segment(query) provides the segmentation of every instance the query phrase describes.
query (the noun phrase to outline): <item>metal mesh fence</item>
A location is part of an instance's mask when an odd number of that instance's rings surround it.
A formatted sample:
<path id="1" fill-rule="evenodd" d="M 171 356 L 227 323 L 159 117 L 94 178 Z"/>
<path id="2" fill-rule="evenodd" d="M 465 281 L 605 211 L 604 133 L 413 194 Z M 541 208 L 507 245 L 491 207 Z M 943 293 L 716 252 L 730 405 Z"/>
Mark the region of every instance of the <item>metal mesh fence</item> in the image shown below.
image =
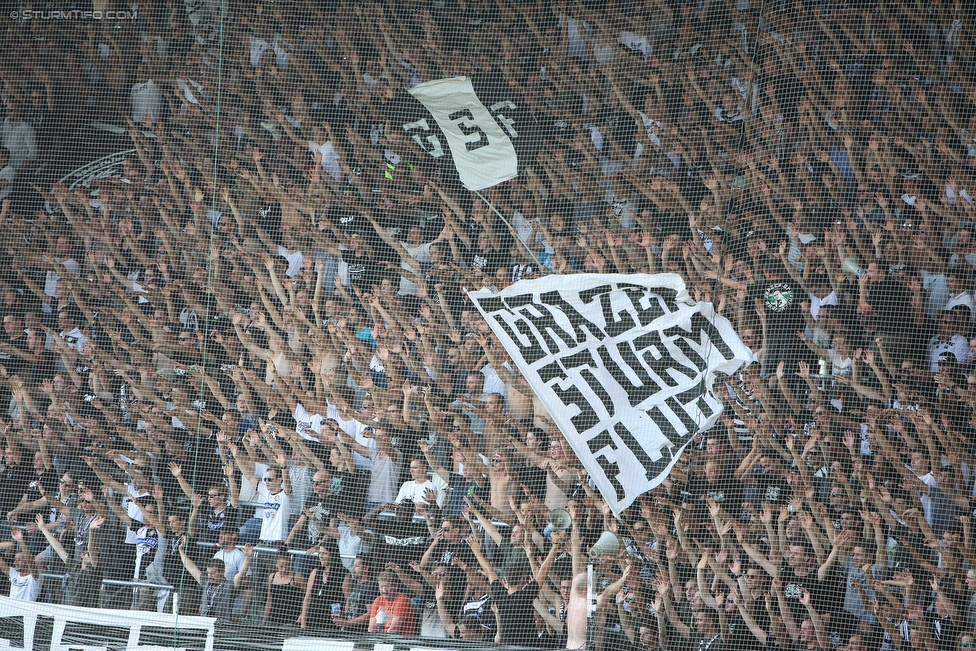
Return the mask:
<path id="1" fill-rule="evenodd" d="M 4 3 L 0 16 L 0 222 L 0 432 L 0 567 L 9 577 L 0 590 L 0 637 L 16 648 L 270 648 L 476 646 L 707 651 L 767 648 L 948 651 L 973 645 L 976 605 L 973 535 L 974 458 L 974 160 L 973 12 L 967 3 L 774 0 L 267 2 L 192 0 Z"/>

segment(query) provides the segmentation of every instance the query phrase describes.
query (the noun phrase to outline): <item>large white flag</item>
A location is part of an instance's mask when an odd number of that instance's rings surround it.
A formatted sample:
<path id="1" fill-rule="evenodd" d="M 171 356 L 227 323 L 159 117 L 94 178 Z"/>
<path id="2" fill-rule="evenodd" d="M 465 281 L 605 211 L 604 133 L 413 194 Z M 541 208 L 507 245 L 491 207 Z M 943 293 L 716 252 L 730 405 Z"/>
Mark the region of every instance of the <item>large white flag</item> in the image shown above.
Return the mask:
<path id="1" fill-rule="evenodd" d="M 465 187 L 472 191 L 484 189 L 514 178 L 518 170 L 517 156 L 512 142 L 474 92 L 470 78 L 459 77 L 431 81 L 411 88 L 409 92 L 429 110 L 446 138 L 461 181 Z"/>
<path id="2" fill-rule="evenodd" d="M 549 413 L 616 515 L 631 505 L 637 497 L 661 483 L 695 433 L 713 426 L 722 411 L 722 402 L 711 393 L 716 373 L 732 374 L 753 357 L 726 319 L 715 314 L 710 303 L 694 303 L 688 296 L 683 280 L 676 274 L 647 275 L 581 274 L 521 281 L 498 293 L 483 290 L 468 293 Z"/>

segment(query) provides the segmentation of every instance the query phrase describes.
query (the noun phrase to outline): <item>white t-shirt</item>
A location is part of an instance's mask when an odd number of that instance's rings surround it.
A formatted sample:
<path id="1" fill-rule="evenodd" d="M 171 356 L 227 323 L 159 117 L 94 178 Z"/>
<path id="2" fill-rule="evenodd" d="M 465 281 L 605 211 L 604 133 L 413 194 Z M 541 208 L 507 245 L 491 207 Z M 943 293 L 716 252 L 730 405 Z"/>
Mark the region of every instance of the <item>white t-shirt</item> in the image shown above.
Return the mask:
<path id="1" fill-rule="evenodd" d="M 155 565 L 158 572 L 162 575 L 163 569 L 163 563 L 165 559 L 167 541 L 162 532 L 147 526 L 138 529 L 136 543 L 136 562 L 134 576 L 138 581 L 142 576 L 144 567 L 147 568 L 151 565 Z"/>
<path id="2" fill-rule="evenodd" d="M 944 310 L 948 311 L 960 305 L 965 306 L 969 311 L 969 319 L 971 322 L 976 320 L 976 303 L 972 294 L 968 290 L 952 297 L 945 305 Z M 0 195 L 0 199 L 2 199 L 2 195 Z"/>
<path id="3" fill-rule="evenodd" d="M 35 579 L 34 576 L 29 574 L 23 575 L 13 567 L 9 568 L 10 598 L 33 602 L 36 602 L 39 594 L 40 582 Z"/>
<path id="4" fill-rule="evenodd" d="M 236 548 L 231 551 L 218 550 L 212 558 L 222 560 L 225 565 L 225 580 L 232 581 L 237 574 L 243 564 L 245 557 L 242 551 Z M 249 569 L 247 575 L 252 574 Z"/>
<path id="5" fill-rule="evenodd" d="M 329 404 L 327 410 L 327 418 L 336 420 L 341 430 L 361 445 L 374 450 L 376 447 L 376 442 L 371 438 L 367 438 L 363 433 L 367 425 L 355 419 L 345 420 L 341 418 L 338 408 L 335 405 Z M 360 470 L 369 470 L 371 467 L 370 459 L 359 454 L 358 452 L 351 450 L 353 461 L 356 468 Z M 342 441 L 342 435 L 339 435 L 339 440 Z"/>
<path id="6" fill-rule="evenodd" d="M 56 297 L 58 280 L 60 280 L 60 276 L 53 271 L 47 271 L 45 277 L 44 294 L 53 298 Z M 62 260 L 55 258 L 55 262 L 63 266 L 65 271 L 74 275 L 79 275 L 81 271 L 81 266 L 75 259 L 68 259 Z M 48 313 L 54 310 L 48 303 L 43 304 L 44 312 Z"/>
<path id="7" fill-rule="evenodd" d="M 130 92 L 130 101 L 132 105 L 132 119 L 135 124 L 142 125 L 147 117 L 153 122 L 160 122 L 162 115 L 162 95 L 159 89 L 151 79 L 143 83 L 138 83 L 133 86 Z"/>
<path id="8" fill-rule="evenodd" d="M 932 337 L 929 342 L 928 349 L 928 353 L 931 372 L 939 372 L 938 357 L 945 353 L 950 353 L 954 355 L 959 364 L 967 364 L 972 356 L 967 340 L 961 335 L 955 334 L 946 342 L 941 341 L 938 335 Z"/>
<path id="9" fill-rule="evenodd" d="M 293 464 L 289 464 L 288 469 L 292 490 L 290 497 L 290 514 L 297 516 L 301 514 L 312 491 L 312 477 L 314 470 L 308 466 L 297 466 Z"/>
<path id="10" fill-rule="evenodd" d="M 337 528 L 339 533 L 338 544 L 341 562 L 346 569 L 351 572 L 354 560 L 358 555 L 368 553 L 370 547 L 358 536 L 354 535 L 351 528 L 343 522 Z"/>
<path id="11" fill-rule="evenodd" d="M 497 393 L 507 398 L 507 387 L 504 381 L 490 364 L 487 364 L 481 368 L 480 373 L 485 376 L 483 387 L 483 392 L 486 394 Z"/>
<path id="12" fill-rule="evenodd" d="M 399 470 L 398 463 L 399 455 L 394 449 L 394 455 L 381 456 L 378 449 L 372 449 L 370 459 L 372 463 L 371 472 L 371 479 L 368 490 L 367 502 L 388 503 L 393 502 L 397 492 L 396 482 L 399 476 Z"/>
<path id="13" fill-rule="evenodd" d="M 399 503 L 403 501 L 409 500 L 416 504 L 418 503 L 429 504 L 424 498 L 425 493 L 429 490 L 433 492 L 435 496 L 435 501 L 438 494 L 437 486 L 428 480 L 418 485 L 414 480 L 410 480 L 401 486 L 394 502 Z"/>
<path id="14" fill-rule="evenodd" d="M 0 201 L 8 197 L 12 191 L 14 186 L 13 186 L 16 176 L 16 171 L 10 164 L 0 169 L 0 180 L 8 181 L 8 183 L 2 187 L 0 187 Z"/>
<path id="15" fill-rule="evenodd" d="M 810 308 L 810 312 L 811 318 L 815 321 L 817 320 L 820 308 L 825 305 L 838 306 L 838 299 L 835 292 L 832 291 L 823 298 L 818 297 L 812 293 L 809 294 Z"/>
<path id="16" fill-rule="evenodd" d="M 10 157 L 9 164 L 16 169 L 20 168 L 27 159 L 35 160 L 38 156 L 35 131 L 25 120 L 13 124 L 7 117 L 0 128 L 0 134 L 3 146 L 10 150 Z"/>
<path id="17" fill-rule="evenodd" d="M 262 520 L 260 539 L 267 541 L 285 541 L 289 532 L 288 522 L 290 511 L 290 502 L 289 495 L 282 490 L 276 494 L 272 495 L 263 481 L 259 483 L 257 490 L 259 500 L 264 502 L 264 508 L 259 510 Z"/>
<path id="18" fill-rule="evenodd" d="M 136 490 L 132 484 L 127 485 L 127 495 L 122 501 L 122 505 L 128 515 L 132 520 L 141 524 L 144 522 L 144 517 L 142 512 L 136 504 L 132 500 L 132 498 L 138 499 L 142 499 L 149 496 L 149 493 L 141 493 Z M 126 528 L 125 544 L 136 544 L 137 536 L 137 530 Z"/>
<path id="19" fill-rule="evenodd" d="M 299 435 L 308 440 L 319 441 L 318 437 L 321 433 L 321 424 L 324 419 L 322 415 L 318 414 L 309 414 L 304 406 L 298 402 L 293 415 L 296 422 L 296 431 Z"/>

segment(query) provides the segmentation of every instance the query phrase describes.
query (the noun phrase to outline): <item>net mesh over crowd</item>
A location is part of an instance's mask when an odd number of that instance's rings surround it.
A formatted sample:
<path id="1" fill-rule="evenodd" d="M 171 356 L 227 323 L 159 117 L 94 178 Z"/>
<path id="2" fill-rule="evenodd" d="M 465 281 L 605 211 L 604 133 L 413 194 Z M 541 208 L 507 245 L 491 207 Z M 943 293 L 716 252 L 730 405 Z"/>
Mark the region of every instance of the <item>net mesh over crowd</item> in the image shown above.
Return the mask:
<path id="1" fill-rule="evenodd" d="M 972 6 L 961 0 L 694 0 L 164 1 L 0 3 L 0 200 L 0 444 L 0 644 L 33 649 L 105 648 L 273 649 L 509 646 L 606 650 L 950 651 L 976 645 L 976 504 L 976 218 L 976 84 Z"/>

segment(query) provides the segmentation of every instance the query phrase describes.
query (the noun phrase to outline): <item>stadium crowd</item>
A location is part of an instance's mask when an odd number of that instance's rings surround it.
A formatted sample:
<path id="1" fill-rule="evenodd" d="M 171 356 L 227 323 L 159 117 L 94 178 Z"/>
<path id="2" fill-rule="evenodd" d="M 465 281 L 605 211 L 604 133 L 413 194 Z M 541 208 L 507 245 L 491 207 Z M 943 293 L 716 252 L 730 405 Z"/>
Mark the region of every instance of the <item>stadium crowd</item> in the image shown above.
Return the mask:
<path id="1" fill-rule="evenodd" d="M 112 20 L 12 18 L 2 26 L 2 94 L 0 333 L 3 460 L 0 472 L 1 565 L 14 598 L 168 611 L 177 592 L 183 613 L 216 616 L 221 623 L 301 627 L 330 634 L 379 632 L 560 648 L 619 648 L 711 651 L 758 648 L 945 651 L 973 646 L 975 622 L 976 369 L 972 368 L 976 247 L 976 92 L 972 14 L 960 0 L 914 2 L 705 0 L 486 2 L 191 3 L 170 0 Z M 695 298 L 713 303 L 755 353 L 755 362 L 718 385 L 727 407 L 721 425 L 697 437 L 665 482 L 616 519 L 512 362 L 466 297 L 465 289 L 501 289 L 532 276 L 580 273 L 680 273 Z M 435 137 L 405 124 L 407 88 L 460 74 L 512 105 L 507 125 L 519 152 L 519 177 L 477 196 L 462 187 Z M 93 120 L 123 127 L 133 147 L 118 174 L 73 187 L 52 183 L 45 170 L 87 146 L 62 135 Z M 616 535 L 621 551 L 595 556 L 596 613 L 587 629 L 587 557 L 606 530 Z M 103 578 L 138 582 L 139 587 L 99 597 Z M 552 509 L 565 509 L 573 522 L 565 530 L 548 526 Z"/>

